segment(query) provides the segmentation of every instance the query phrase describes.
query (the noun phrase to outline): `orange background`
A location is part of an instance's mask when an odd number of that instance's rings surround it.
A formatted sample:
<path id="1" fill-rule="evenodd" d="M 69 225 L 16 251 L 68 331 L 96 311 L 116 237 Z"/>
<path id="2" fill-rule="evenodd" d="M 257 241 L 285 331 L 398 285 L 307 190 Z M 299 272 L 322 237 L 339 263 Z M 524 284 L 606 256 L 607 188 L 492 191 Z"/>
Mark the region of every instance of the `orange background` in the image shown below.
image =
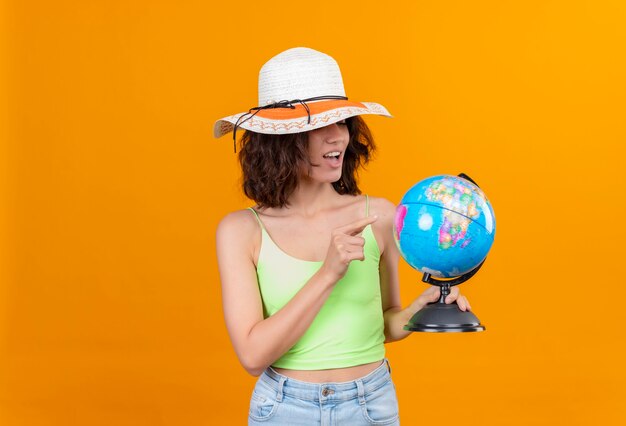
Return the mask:
<path id="1" fill-rule="evenodd" d="M 622 1 L 480 1 L 333 2 L 86 1 L 13 1 L 3 2 L 2 48 L 2 138 L 0 170 L 2 206 L 0 300 L 0 425 L 189 425 L 244 424 L 253 380 L 238 364 L 224 328 L 214 247 L 215 226 L 225 213 L 250 205 L 239 189 L 239 173 L 230 138 L 212 139 L 213 120 L 256 105 L 257 71 L 268 58 L 289 47 L 308 46 L 331 54 L 341 65 L 349 98 L 359 101 L 378 101 L 387 107 L 396 118 L 366 117 L 381 148 L 361 180 L 364 191 L 397 202 L 413 183 L 432 174 L 466 172 L 480 184 L 494 205 L 498 227 L 496 241 L 483 270 L 463 288 L 487 332 L 446 335 L 415 334 L 388 347 L 404 425 L 626 425 L 625 281 L 623 272 L 626 210 L 624 163 L 626 136 L 626 4 Z M 418 273 L 401 264 L 403 301 L 407 303 L 425 288 Z"/>

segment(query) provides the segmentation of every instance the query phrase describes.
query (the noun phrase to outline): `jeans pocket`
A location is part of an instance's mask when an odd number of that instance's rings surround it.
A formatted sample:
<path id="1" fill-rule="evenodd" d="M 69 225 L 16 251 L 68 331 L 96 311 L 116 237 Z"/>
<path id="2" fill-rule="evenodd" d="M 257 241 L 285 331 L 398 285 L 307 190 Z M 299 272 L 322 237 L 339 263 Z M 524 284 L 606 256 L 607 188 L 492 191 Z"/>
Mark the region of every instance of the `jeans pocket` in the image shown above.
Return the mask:
<path id="1" fill-rule="evenodd" d="M 249 417 L 256 421 L 267 421 L 273 416 L 276 411 L 278 403 L 276 400 L 275 396 L 271 396 L 264 392 L 259 392 L 256 388 L 253 392 L 250 402 Z"/>
<path id="2" fill-rule="evenodd" d="M 384 385 L 372 392 L 365 395 L 365 402 L 362 406 L 363 415 L 370 424 L 379 425 L 388 425 L 398 423 L 399 414 L 397 398 L 393 382 L 389 379 Z"/>

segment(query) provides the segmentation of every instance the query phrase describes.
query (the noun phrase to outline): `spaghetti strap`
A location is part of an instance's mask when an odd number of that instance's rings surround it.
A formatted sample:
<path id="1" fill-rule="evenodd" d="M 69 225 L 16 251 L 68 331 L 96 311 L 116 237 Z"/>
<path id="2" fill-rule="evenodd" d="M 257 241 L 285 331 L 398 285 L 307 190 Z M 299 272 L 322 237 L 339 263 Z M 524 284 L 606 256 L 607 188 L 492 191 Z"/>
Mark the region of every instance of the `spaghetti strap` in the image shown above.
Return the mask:
<path id="1" fill-rule="evenodd" d="M 369 198 L 367 194 L 365 194 L 366 206 L 366 210 L 365 212 L 367 218 L 369 215 Z"/>
<path id="2" fill-rule="evenodd" d="M 257 212 L 251 207 L 247 208 L 252 211 L 260 226 L 262 230 L 265 230 L 265 228 L 262 222 L 259 217 Z"/>

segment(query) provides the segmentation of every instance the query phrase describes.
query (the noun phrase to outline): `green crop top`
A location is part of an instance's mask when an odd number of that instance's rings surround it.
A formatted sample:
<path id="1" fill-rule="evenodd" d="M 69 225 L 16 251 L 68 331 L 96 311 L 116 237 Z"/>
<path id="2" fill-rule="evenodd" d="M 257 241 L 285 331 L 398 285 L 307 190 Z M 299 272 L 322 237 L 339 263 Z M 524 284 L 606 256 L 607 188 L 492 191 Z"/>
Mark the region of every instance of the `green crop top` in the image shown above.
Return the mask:
<path id="1" fill-rule="evenodd" d="M 380 252 L 371 227 L 369 224 L 362 233 L 365 240 L 364 253 L 366 258 L 362 261 L 352 261 L 344 277 L 336 285 L 318 314 L 303 336 L 280 358 L 272 365 L 281 368 L 303 370 L 311 370 L 349 367 L 377 361 L 385 357 L 384 336 L 384 321 L 381 300 L 379 273 Z M 254 213 L 261 227 L 262 239 L 257 266 L 257 277 L 262 299 L 265 319 L 274 314 L 284 306 L 306 283 L 321 267 L 322 262 L 308 261 L 295 258 L 282 251 L 272 240 L 254 209 L 250 208 Z M 368 199 L 366 195 L 366 216 L 368 213 Z"/>

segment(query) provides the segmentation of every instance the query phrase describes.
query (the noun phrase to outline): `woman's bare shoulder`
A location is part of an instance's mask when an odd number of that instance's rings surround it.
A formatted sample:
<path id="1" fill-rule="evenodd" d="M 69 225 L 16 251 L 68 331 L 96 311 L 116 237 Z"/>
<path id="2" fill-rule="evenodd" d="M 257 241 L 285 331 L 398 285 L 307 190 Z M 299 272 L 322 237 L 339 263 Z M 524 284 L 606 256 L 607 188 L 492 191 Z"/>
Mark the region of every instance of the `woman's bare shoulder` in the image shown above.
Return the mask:
<path id="1" fill-rule="evenodd" d="M 254 230 L 259 228 L 259 224 L 253 213 L 250 209 L 242 209 L 229 213 L 222 218 L 217 227 L 217 237 L 238 238 L 238 239 L 247 236 L 254 235 Z"/>
<path id="2" fill-rule="evenodd" d="M 384 253 L 388 244 L 392 244 L 391 239 L 396 207 L 391 201 L 381 197 L 369 197 L 370 203 L 369 214 L 378 216 L 377 221 L 373 223 L 372 227 L 376 236 L 381 253 Z"/>
<path id="3" fill-rule="evenodd" d="M 396 205 L 392 202 L 385 198 L 381 197 L 375 197 L 369 196 L 370 208 L 370 214 L 375 214 L 379 216 L 379 218 L 387 218 L 395 216 Z"/>

